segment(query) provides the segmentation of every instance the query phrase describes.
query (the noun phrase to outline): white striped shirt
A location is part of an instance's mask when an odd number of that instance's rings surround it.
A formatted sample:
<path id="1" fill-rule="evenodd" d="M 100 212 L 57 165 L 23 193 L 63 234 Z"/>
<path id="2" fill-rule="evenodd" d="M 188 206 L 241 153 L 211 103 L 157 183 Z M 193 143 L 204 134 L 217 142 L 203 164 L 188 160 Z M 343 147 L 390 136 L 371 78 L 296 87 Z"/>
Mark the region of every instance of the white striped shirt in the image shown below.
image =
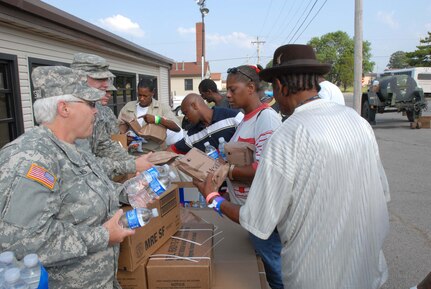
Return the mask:
<path id="1" fill-rule="evenodd" d="M 273 135 L 267 144 L 261 160 L 246 203 L 240 210 L 240 224 L 259 238 L 267 239 L 277 226 L 283 246 L 282 253 L 282 266 L 284 288 L 305 289 L 309 288 L 332 289 L 336 288 L 373 289 L 379 288 L 387 279 L 387 268 L 382 249 L 383 241 L 388 232 L 389 222 L 386 202 L 390 200 L 387 180 L 380 158 L 375 136 L 369 124 L 350 108 L 325 100 L 315 100 L 300 107 L 289 117 Z"/>

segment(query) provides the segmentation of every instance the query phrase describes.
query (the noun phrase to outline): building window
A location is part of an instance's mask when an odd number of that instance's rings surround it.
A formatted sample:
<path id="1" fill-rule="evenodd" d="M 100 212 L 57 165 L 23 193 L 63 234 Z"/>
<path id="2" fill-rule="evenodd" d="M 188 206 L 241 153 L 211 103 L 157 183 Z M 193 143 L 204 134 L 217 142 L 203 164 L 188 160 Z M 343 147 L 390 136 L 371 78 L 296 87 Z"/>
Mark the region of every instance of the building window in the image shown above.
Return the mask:
<path id="1" fill-rule="evenodd" d="M 119 113 L 126 103 L 137 99 L 136 94 L 136 75 L 123 72 L 115 71 L 110 71 L 116 75 L 114 82 L 114 86 L 118 89 L 113 94 L 108 104 L 109 108 L 110 106 L 114 113 L 117 117 Z"/>
<path id="2" fill-rule="evenodd" d="M 187 91 L 193 90 L 193 79 L 184 79 L 185 89 Z"/>
<path id="3" fill-rule="evenodd" d="M 0 149 L 6 144 L 12 141 L 24 132 L 22 118 L 22 113 L 21 101 L 18 83 L 17 62 L 17 57 L 13 55 L 1 54 L 0 52 Z"/>

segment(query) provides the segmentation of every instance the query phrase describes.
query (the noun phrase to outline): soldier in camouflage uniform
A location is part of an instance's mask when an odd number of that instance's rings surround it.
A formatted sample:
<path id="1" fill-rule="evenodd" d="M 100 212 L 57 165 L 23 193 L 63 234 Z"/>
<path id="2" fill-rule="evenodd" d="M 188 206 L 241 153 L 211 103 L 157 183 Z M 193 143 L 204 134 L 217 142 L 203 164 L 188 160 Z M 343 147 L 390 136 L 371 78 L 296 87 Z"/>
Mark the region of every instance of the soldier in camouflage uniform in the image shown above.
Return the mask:
<path id="1" fill-rule="evenodd" d="M 127 150 L 121 147 L 119 143 L 112 140 L 110 132 L 106 129 L 113 125 L 113 118 L 117 124 L 116 118 L 112 111 L 108 106 L 97 103 L 96 106 L 98 113 L 95 120 L 93 134 L 88 138 L 88 142 L 80 140 L 76 143 L 81 147 L 91 150 L 98 158 L 102 167 L 111 178 L 116 176 L 143 170 L 147 163 L 147 156 L 142 156 L 136 159 L 132 156 L 128 154 Z M 105 91 L 109 88 L 111 79 L 116 76 L 109 71 L 109 66 L 104 58 L 92 54 L 78 53 L 74 55 L 71 68 L 79 71 L 87 76 L 87 82 L 89 86 Z"/>
<path id="2" fill-rule="evenodd" d="M 0 250 L 10 250 L 15 252 L 19 259 L 31 252 L 38 254 L 42 263 L 48 271 L 50 288 L 120 288 L 114 276 L 117 268 L 118 244 L 127 236 L 133 234 L 131 230 L 123 229 L 118 223 L 122 213 L 118 208 L 119 188 L 115 187 L 99 165 L 93 154 L 81 150 L 74 145 L 76 138 L 85 138 L 91 135 L 96 111 L 94 102 L 101 98 L 104 92 L 90 87 L 70 68 L 60 66 L 38 67 L 31 73 L 37 101 L 34 104 L 34 114 L 37 122 L 41 125 L 30 130 L 0 150 L 0 171 Z"/>

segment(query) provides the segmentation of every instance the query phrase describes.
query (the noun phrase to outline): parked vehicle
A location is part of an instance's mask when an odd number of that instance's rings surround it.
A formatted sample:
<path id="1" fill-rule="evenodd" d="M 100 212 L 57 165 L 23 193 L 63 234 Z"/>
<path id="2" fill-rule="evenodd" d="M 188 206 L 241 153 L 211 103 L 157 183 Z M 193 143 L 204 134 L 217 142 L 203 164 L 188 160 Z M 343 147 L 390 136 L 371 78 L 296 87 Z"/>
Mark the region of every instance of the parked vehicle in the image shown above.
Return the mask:
<path id="1" fill-rule="evenodd" d="M 375 124 L 376 113 L 401 112 L 405 112 L 409 121 L 413 122 L 422 115 L 422 110 L 426 109 L 427 103 L 425 99 L 423 89 L 418 85 L 414 78 L 408 75 L 403 74 L 401 75 L 385 76 L 377 78 L 371 83 L 367 92 L 362 94 L 362 105 L 361 116 L 368 120 L 371 124 Z"/>
<path id="2" fill-rule="evenodd" d="M 415 80 L 419 87 L 421 87 L 423 90 L 425 97 L 431 97 L 431 67 L 413 67 L 409 68 L 389 70 L 388 70 L 381 74 L 381 76 L 398 75 L 407 75 L 411 77 Z"/>

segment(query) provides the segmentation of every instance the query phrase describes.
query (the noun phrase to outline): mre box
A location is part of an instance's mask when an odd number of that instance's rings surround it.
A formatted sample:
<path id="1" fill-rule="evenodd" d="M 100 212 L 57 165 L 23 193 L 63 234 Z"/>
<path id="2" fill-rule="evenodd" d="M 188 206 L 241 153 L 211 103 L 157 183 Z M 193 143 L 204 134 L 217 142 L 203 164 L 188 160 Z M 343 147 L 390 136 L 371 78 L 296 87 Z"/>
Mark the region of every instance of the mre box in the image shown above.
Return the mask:
<path id="1" fill-rule="evenodd" d="M 151 255 L 146 266 L 147 272 L 148 288 L 155 289 L 184 289 L 188 288 L 201 289 L 210 289 L 212 284 L 213 234 L 213 224 L 184 224 L 180 230 L 167 242 L 159 249 Z"/>
<path id="2" fill-rule="evenodd" d="M 171 185 L 171 187 L 157 200 L 149 207 L 152 208 L 157 208 L 159 212 L 159 216 L 153 219 L 147 224 L 144 227 L 136 229 L 135 234 L 124 239 L 120 246 L 119 267 L 122 270 L 133 271 L 154 252 L 164 244 L 181 226 L 179 204 L 178 190 L 176 185 Z M 133 208 L 129 207 L 122 208 L 126 211 Z"/>

